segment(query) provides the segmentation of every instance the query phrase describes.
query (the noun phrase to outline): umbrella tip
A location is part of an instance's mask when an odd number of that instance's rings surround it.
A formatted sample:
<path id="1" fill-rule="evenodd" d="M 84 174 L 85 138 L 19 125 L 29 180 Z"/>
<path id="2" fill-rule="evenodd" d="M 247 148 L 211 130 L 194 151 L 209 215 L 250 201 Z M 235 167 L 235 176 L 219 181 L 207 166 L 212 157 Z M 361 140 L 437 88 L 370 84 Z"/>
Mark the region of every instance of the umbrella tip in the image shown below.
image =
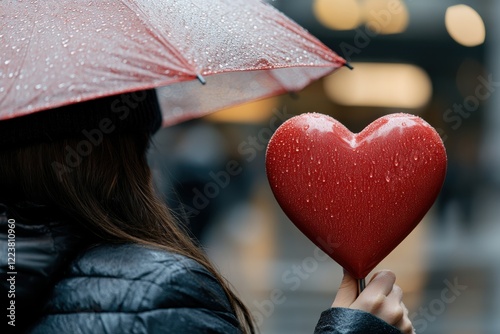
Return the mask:
<path id="1" fill-rule="evenodd" d="M 200 82 L 203 86 L 204 85 L 206 84 L 206 80 L 204 78 L 201 74 L 197 74 L 197 78 Z"/>
<path id="2" fill-rule="evenodd" d="M 351 70 L 355 69 L 354 68 L 349 62 L 347 62 L 343 65 L 345 66 Z"/>

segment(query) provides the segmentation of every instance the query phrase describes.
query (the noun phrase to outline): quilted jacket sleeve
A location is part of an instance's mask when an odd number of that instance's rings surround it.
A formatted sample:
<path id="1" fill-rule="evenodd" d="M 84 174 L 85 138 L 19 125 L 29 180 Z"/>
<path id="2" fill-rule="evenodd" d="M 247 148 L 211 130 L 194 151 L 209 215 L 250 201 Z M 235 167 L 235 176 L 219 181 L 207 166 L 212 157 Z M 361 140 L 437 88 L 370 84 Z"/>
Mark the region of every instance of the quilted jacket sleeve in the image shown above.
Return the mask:
<path id="1" fill-rule="evenodd" d="M 332 308 L 323 312 L 317 325 L 314 334 L 364 334 L 368 333 L 373 334 L 401 334 L 401 331 L 369 313 L 358 310 L 343 308 Z"/>
<path id="2" fill-rule="evenodd" d="M 189 333 L 232 334 L 240 333 L 239 324 L 219 283 L 206 269 L 192 260 L 163 251 L 157 251 L 134 245 L 111 246 L 107 245 L 97 247 L 88 251 L 71 266 L 69 276 L 57 284 L 46 308 L 45 314 L 31 333 L 51 333 L 112 334 L 119 333 L 135 334 L 158 333 Z"/>

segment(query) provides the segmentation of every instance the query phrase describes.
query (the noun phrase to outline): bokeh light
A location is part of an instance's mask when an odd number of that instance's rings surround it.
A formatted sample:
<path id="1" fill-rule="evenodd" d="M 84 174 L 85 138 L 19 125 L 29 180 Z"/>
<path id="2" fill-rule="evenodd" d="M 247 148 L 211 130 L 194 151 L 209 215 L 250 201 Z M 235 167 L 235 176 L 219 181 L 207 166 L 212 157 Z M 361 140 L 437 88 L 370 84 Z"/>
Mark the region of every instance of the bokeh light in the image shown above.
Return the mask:
<path id="1" fill-rule="evenodd" d="M 448 8 L 446 12 L 445 19 L 446 28 L 451 37 L 458 43 L 464 46 L 471 47 L 477 46 L 484 43 L 486 35 L 486 29 L 482 18 L 474 9 L 466 5 L 456 5 Z"/>
<path id="2" fill-rule="evenodd" d="M 315 0 L 313 3 L 313 10 L 316 17 L 321 24 L 328 28 L 336 30 L 349 30 L 354 29 L 359 26 L 361 18 L 361 11 L 359 3 L 355 0 Z"/>
<path id="3" fill-rule="evenodd" d="M 424 107 L 429 101 L 432 95 L 432 83 L 427 73 L 422 69 L 414 65 L 407 64 L 385 63 L 354 63 L 354 71 L 341 70 L 325 79 L 324 84 L 325 92 L 333 102 L 341 105 L 350 106 L 360 106 L 416 109 Z"/>
<path id="4" fill-rule="evenodd" d="M 364 0 L 362 8 L 362 14 L 363 20 L 369 29 L 380 34 L 395 34 L 404 32 L 409 24 L 409 15 L 407 7 L 402 0 Z"/>

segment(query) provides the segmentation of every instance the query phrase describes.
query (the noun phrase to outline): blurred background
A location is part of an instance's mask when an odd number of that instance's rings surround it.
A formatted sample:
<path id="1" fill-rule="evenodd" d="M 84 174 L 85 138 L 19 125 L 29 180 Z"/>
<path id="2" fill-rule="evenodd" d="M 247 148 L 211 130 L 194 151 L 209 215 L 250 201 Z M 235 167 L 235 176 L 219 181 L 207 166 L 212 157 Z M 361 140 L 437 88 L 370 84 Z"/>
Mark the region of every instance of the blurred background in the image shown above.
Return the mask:
<path id="1" fill-rule="evenodd" d="M 333 116 L 355 133 L 383 115 L 396 112 L 407 112 L 423 118 L 438 130 L 446 146 L 449 162 L 447 177 L 439 199 L 415 231 L 377 267 L 394 270 L 405 293 L 404 299 L 418 333 L 500 334 L 500 13 L 500 0 L 459 1 L 443 0 L 278 0 L 268 2 L 299 23 L 355 67 L 353 71 L 343 68 L 299 93 L 261 101 L 218 112 L 207 117 L 164 129 L 157 135 L 150 159 L 158 188 L 179 219 L 183 221 L 250 308 L 262 333 L 312 333 L 321 312 L 330 306 L 342 276 L 342 268 L 322 253 L 294 227 L 276 203 L 266 179 L 264 161 L 267 142 L 278 126 L 293 115 L 309 112 L 317 112 Z"/>

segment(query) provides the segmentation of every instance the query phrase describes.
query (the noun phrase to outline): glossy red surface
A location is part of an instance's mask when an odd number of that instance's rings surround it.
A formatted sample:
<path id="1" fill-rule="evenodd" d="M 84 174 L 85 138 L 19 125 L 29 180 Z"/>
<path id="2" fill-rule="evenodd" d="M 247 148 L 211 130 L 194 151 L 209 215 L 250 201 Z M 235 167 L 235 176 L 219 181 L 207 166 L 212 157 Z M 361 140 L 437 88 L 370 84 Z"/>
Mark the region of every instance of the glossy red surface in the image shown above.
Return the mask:
<path id="1" fill-rule="evenodd" d="M 363 278 L 401 242 L 419 223 L 435 201 L 442 186 L 446 172 L 447 160 L 444 145 L 437 132 L 421 118 L 406 114 L 391 114 L 378 119 L 358 134 L 353 134 L 339 122 L 329 116 L 311 113 L 293 117 L 279 127 L 269 142 L 266 155 L 266 170 L 272 190 L 280 206 L 294 224 L 313 242 L 333 259 L 357 278 Z"/>

